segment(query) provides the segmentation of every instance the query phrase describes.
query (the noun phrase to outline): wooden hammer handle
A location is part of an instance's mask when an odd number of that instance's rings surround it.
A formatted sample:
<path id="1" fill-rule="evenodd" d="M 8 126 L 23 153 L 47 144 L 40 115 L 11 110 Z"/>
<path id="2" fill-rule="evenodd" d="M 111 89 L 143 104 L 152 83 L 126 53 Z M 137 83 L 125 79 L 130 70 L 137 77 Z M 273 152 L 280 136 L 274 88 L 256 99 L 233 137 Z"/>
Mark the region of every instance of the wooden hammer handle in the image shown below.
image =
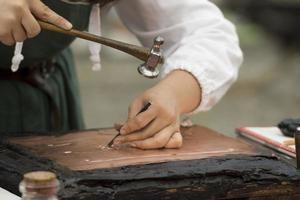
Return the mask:
<path id="1" fill-rule="evenodd" d="M 52 24 L 38 20 L 38 22 L 40 25 L 42 29 L 46 30 L 60 33 L 72 36 L 91 41 L 107 46 L 114 48 L 131 55 L 137 58 L 146 62 L 150 54 L 150 50 L 146 48 L 114 40 L 95 35 L 87 32 L 80 31 L 75 29 L 67 30 L 60 28 Z"/>

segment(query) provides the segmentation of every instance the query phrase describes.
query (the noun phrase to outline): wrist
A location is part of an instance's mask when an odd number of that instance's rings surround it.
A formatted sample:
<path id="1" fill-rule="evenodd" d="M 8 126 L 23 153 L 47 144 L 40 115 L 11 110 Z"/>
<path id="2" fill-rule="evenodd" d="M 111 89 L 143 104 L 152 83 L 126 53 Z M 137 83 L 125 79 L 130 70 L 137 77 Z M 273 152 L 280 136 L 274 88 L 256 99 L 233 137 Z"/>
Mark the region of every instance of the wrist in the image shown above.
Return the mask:
<path id="1" fill-rule="evenodd" d="M 180 114 L 192 112 L 194 110 L 200 105 L 201 101 L 201 87 L 197 80 L 193 75 L 186 71 L 182 70 L 177 70 L 173 71 L 164 78 L 158 85 L 160 87 L 165 91 L 169 93 L 171 99 L 173 97 L 176 102 L 177 108 Z"/>

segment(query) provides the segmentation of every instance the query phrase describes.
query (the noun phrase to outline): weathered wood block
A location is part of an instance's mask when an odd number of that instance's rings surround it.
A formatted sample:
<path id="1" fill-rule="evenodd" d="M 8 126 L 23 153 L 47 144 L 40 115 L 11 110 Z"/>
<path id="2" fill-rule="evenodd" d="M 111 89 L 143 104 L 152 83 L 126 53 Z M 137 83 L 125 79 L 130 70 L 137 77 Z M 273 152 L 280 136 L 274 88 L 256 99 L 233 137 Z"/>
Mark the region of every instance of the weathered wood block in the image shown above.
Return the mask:
<path id="1" fill-rule="evenodd" d="M 12 138 L 8 138 L 0 144 L 0 186 L 14 193 L 18 193 L 18 186 L 23 173 L 34 170 L 49 170 L 55 172 L 61 181 L 61 190 L 59 194 L 61 199 L 167 199 L 227 199 L 240 198 L 263 199 L 296 199 L 300 197 L 300 173 L 292 166 L 271 155 L 263 155 L 250 145 L 238 139 L 230 138 L 203 127 L 196 126 L 182 130 L 184 139 L 184 146 L 180 149 L 143 151 L 124 146 L 117 150 L 103 148 L 117 133 L 111 129 L 104 129 L 87 131 L 51 136 L 32 136 Z"/>

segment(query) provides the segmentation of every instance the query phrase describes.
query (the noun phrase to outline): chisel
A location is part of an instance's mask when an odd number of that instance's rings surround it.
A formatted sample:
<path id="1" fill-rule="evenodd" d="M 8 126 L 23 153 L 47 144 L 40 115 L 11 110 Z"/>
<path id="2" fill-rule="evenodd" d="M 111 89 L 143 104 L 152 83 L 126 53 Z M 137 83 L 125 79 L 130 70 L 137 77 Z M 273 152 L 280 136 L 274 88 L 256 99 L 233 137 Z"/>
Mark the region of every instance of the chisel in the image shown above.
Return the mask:
<path id="1" fill-rule="evenodd" d="M 139 112 L 137 115 L 139 115 L 141 113 L 146 111 L 151 105 L 151 104 L 149 101 Z M 119 133 L 114 137 L 113 138 L 107 145 L 108 147 L 112 147 L 113 144 L 115 139 L 119 136 L 121 135 L 119 130 Z"/>

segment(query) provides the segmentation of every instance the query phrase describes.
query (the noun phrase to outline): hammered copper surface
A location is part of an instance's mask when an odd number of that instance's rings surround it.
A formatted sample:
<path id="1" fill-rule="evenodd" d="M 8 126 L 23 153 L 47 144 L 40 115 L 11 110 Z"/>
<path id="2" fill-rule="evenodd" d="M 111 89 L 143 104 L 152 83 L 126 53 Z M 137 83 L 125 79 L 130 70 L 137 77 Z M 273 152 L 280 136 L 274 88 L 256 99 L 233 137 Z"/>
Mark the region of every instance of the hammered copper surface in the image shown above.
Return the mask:
<path id="1" fill-rule="evenodd" d="M 167 162 L 171 161 L 200 159 L 217 156 L 221 156 L 231 154 L 254 154 L 255 152 L 249 145 L 237 139 L 227 137 L 206 128 L 198 126 L 194 126 L 183 130 L 184 143 L 181 149 L 144 150 L 140 150 L 124 146 L 119 149 L 108 149 L 103 147 L 118 133 L 112 129 L 101 129 L 97 131 L 88 131 L 77 133 L 72 133 L 59 136 L 38 136 L 22 138 L 15 138 L 10 140 L 11 143 L 20 145 L 40 156 L 47 158 L 73 170 L 89 170 L 143 164 Z"/>

